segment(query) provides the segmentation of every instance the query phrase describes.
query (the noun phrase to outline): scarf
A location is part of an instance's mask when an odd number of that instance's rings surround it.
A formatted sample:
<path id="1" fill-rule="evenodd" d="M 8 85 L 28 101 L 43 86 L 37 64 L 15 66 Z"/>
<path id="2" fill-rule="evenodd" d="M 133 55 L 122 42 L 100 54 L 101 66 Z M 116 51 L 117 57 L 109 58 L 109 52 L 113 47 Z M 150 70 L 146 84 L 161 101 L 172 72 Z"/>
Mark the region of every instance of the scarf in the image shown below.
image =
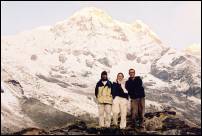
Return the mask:
<path id="1" fill-rule="evenodd" d="M 121 81 L 117 80 L 118 83 L 121 84 L 121 88 L 123 89 L 124 93 L 128 93 L 128 92 L 125 87 L 125 85 L 126 81 L 124 80 Z"/>

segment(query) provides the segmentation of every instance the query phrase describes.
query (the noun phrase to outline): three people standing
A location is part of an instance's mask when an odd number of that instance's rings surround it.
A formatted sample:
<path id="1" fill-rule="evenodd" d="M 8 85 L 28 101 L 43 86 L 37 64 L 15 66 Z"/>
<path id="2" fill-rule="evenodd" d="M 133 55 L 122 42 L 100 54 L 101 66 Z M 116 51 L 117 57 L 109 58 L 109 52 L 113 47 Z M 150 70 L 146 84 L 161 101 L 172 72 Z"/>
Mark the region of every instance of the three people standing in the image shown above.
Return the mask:
<path id="1" fill-rule="evenodd" d="M 99 121 L 99 126 L 102 127 L 110 127 L 111 123 L 111 110 L 113 114 L 113 123 L 116 127 L 118 124 L 118 119 L 120 113 L 121 120 L 119 126 L 121 129 L 125 129 L 127 124 L 126 120 L 127 114 L 128 102 L 129 96 L 131 100 L 131 116 L 132 121 L 134 124 L 138 124 L 138 126 L 143 126 L 143 120 L 145 108 L 145 94 L 144 89 L 142 85 L 142 81 L 140 77 L 139 76 L 135 76 L 135 70 L 130 68 L 129 72 L 130 78 L 126 81 L 125 81 L 123 73 L 118 73 L 116 81 L 112 83 L 108 80 L 106 71 L 101 72 L 101 78 L 96 85 L 95 91 L 95 95 L 97 99 L 98 103 Z"/>

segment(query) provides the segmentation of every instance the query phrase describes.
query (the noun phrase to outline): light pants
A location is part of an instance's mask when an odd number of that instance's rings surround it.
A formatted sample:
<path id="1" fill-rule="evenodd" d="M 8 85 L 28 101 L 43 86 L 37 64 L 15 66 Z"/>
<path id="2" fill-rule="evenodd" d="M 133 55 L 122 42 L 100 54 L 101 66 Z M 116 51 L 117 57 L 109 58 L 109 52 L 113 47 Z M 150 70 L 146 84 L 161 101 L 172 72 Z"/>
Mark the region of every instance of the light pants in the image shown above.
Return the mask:
<path id="1" fill-rule="evenodd" d="M 123 129 L 126 127 L 126 120 L 128 105 L 128 100 L 125 98 L 121 98 L 123 97 L 116 96 L 114 100 L 113 101 L 112 109 L 113 115 L 113 124 L 116 125 L 118 124 L 118 120 L 119 114 L 120 112 L 121 119 L 120 124 L 120 128 Z"/>
<path id="2" fill-rule="evenodd" d="M 102 127 L 110 127 L 111 123 L 111 111 L 112 105 L 110 104 L 98 104 L 99 119 L 99 126 Z"/>

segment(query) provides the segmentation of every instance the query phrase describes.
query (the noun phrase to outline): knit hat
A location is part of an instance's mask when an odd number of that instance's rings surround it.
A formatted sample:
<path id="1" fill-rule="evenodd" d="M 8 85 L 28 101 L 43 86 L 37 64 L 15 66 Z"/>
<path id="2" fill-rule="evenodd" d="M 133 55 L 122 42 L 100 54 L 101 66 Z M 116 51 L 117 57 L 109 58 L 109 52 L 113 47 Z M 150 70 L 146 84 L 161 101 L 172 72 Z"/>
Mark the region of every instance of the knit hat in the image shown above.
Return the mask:
<path id="1" fill-rule="evenodd" d="M 103 75 L 107 75 L 107 73 L 108 72 L 104 71 L 101 73 L 101 77 Z"/>

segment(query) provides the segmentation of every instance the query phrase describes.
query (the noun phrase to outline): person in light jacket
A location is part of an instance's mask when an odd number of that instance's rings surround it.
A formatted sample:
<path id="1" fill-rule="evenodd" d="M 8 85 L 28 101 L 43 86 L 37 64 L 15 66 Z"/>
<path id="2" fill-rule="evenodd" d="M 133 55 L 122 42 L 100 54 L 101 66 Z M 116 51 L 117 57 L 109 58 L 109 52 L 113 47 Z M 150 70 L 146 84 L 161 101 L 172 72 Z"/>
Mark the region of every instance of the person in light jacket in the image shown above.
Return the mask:
<path id="1" fill-rule="evenodd" d="M 105 71 L 104 70 L 101 74 L 101 78 L 97 83 L 95 89 L 95 95 L 97 99 L 98 103 L 99 120 L 99 126 L 102 127 L 110 127 L 111 123 L 111 111 L 113 98 L 112 97 L 112 83 L 108 80 L 107 76 L 107 72 Z"/>

